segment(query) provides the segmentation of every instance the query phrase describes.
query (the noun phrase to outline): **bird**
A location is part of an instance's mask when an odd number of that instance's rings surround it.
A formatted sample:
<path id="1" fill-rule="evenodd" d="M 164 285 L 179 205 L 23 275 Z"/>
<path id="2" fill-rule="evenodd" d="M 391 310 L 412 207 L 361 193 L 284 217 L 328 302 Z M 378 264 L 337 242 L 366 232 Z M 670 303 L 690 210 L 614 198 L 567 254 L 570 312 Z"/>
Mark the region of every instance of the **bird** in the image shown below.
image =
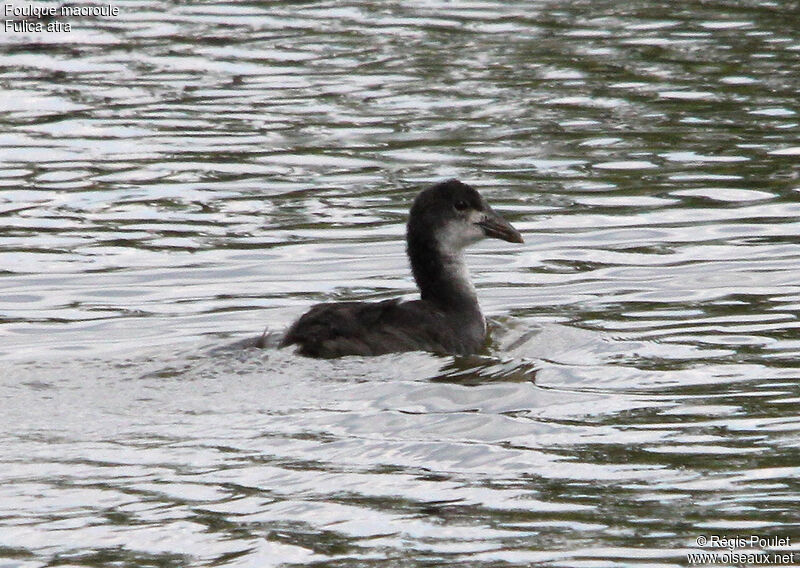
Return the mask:
<path id="1" fill-rule="evenodd" d="M 450 179 L 436 184 L 420 192 L 413 201 L 406 226 L 406 249 L 413 275 L 420 292 L 420 299 L 405 301 L 393 299 L 375 302 L 352 301 L 317 304 L 290 326 L 280 343 L 280 347 L 296 346 L 295 352 L 302 356 L 317 358 L 335 358 L 345 356 L 374 356 L 397 352 L 418 351 L 465 356 L 479 352 L 486 344 L 487 328 L 464 259 L 464 248 L 485 238 L 494 238 L 513 243 L 524 243 L 521 233 L 493 209 L 475 188 L 456 179 Z"/>

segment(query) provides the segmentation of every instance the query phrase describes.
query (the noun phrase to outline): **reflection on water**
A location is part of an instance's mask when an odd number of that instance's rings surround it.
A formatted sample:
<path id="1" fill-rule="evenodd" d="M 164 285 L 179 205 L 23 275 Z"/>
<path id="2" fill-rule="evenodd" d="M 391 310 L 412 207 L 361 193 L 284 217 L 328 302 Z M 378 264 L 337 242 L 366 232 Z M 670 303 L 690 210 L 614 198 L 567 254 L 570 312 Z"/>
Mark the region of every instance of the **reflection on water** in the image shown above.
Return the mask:
<path id="1" fill-rule="evenodd" d="M 183 4 L 146 1 L 125 7 L 123 19 L 75 19 L 70 34 L 4 33 L 0 53 L 0 358 L 0 460 L 0 555 L 8 566 L 258 566 L 312 564 L 328 566 L 443 565 L 684 565 L 699 535 L 795 536 L 798 473 L 797 363 L 800 352 L 798 249 L 800 34 L 786 5 L 753 2 L 664 5 L 652 2 L 428 2 L 407 6 L 364 2 Z M 468 256 L 484 309 L 493 319 L 493 349 L 476 358 L 456 359 L 419 353 L 315 362 L 273 349 L 214 350 L 242 338 L 281 331 L 313 302 L 337 299 L 376 299 L 414 294 L 403 248 L 403 221 L 414 192 L 431 182 L 454 175 L 475 184 L 526 236 L 522 249 L 487 241 Z"/>

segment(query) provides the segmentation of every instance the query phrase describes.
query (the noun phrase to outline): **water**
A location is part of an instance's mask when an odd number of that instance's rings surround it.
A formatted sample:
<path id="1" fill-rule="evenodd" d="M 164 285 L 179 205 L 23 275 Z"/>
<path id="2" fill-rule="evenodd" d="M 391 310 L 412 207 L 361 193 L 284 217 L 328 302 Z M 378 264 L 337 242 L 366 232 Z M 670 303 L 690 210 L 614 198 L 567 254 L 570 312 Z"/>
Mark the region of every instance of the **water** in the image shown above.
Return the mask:
<path id="1" fill-rule="evenodd" d="M 795 5 L 769 2 L 687 3 L 670 6 L 638 0 L 621 4 L 608 2 L 226 3 L 119 2 L 121 17 L 72 19 L 72 32 L 0 34 L 0 433 L 0 555 L 3 567 L 76 566 L 670 566 L 687 565 L 689 553 L 727 549 L 697 546 L 698 537 L 750 535 L 791 539 L 770 550 L 798 551 L 800 284 L 798 240 L 800 39 Z M 268 329 L 277 334 L 316 301 L 414 296 L 403 248 L 403 222 L 416 190 L 452 175 L 474 184 L 526 235 L 523 246 L 493 241 L 476 246 L 468 257 L 484 310 L 493 319 L 493 348 L 478 358 L 456 359 L 419 353 L 315 362 L 275 350 L 213 351 L 217 347 Z"/>

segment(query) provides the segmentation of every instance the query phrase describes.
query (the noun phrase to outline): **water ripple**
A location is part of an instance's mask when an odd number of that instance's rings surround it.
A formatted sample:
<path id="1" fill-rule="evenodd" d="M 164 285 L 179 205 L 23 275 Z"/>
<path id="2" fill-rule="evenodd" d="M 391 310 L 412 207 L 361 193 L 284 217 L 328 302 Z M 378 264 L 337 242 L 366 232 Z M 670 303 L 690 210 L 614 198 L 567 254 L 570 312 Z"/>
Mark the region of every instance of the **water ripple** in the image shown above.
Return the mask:
<path id="1" fill-rule="evenodd" d="M 15 565 L 325 566 L 556 564 L 683 565 L 698 536 L 717 532 L 782 537 L 796 528 L 798 315 L 798 33 L 784 6 L 760 2 L 664 6 L 641 0 L 622 8 L 609 3 L 427 2 L 413 5 L 301 3 L 178 5 L 148 0 L 125 7 L 124 19 L 72 19 L 72 33 L 7 33 L 0 69 L 0 220 L 0 335 L 3 465 L 0 487 L 0 555 Z M 284 350 L 215 349 L 267 329 L 272 340 L 314 301 L 414 296 L 403 244 L 405 214 L 415 191 L 429 182 L 453 175 L 474 183 L 526 236 L 523 248 L 483 242 L 468 259 L 492 332 L 492 347 L 478 357 L 456 359 L 419 353 L 326 361 L 300 360 Z"/>

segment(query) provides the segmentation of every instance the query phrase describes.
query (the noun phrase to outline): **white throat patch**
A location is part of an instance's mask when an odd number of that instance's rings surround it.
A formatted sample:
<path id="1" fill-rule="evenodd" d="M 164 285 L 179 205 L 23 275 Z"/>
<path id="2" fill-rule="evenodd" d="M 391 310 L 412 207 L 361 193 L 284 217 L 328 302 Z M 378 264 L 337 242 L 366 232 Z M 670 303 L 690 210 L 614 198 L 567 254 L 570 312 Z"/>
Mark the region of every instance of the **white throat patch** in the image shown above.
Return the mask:
<path id="1" fill-rule="evenodd" d="M 443 258 L 444 269 L 449 273 L 453 283 L 457 284 L 463 291 L 472 296 L 477 295 L 464 260 L 463 249 L 468 246 L 485 238 L 484 230 L 476 224 L 484 217 L 480 211 L 472 211 L 463 219 L 454 219 L 436 235 L 438 249 Z"/>

